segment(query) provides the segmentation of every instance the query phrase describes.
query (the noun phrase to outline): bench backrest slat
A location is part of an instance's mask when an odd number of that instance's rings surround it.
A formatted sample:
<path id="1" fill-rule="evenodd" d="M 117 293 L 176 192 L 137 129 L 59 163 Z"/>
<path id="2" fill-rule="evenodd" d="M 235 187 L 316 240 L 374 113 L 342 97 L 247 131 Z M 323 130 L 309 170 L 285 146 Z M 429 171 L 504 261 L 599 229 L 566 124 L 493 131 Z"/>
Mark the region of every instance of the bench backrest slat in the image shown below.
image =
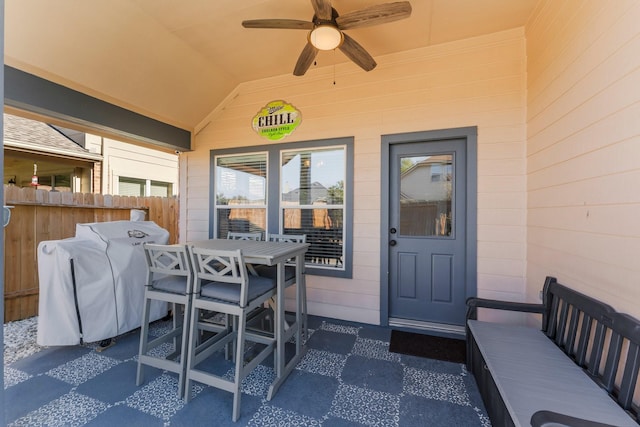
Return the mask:
<path id="1" fill-rule="evenodd" d="M 601 362 L 604 349 L 605 338 L 606 334 L 606 329 L 604 325 L 600 322 L 596 322 L 595 334 L 591 344 L 592 346 L 587 366 L 587 370 L 593 377 L 597 377 L 599 372 Z"/>
<path id="2" fill-rule="evenodd" d="M 591 333 L 592 318 L 587 313 L 583 313 L 577 352 L 575 360 L 578 365 L 582 367 L 586 365 L 587 354 L 589 342 L 589 338 Z"/>
<path id="3" fill-rule="evenodd" d="M 581 312 L 575 307 L 573 307 L 571 313 L 570 322 L 565 346 L 566 348 L 565 352 L 575 360 L 576 354 L 576 339 L 578 331 L 578 325 Z"/>
<path id="4" fill-rule="evenodd" d="M 607 359 L 604 371 L 602 375 L 602 385 L 608 393 L 613 393 L 615 386 L 615 382 L 622 351 L 623 337 L 619 334 L 613 331 L 609 344 Z"/>
<path id="5" fill-rule="evenodd" d="M 550 302 L 550 306 L 549 315 L 547 321 L 547 323 L 543 329 L 544 329 L 548 337 L 551 338 L 555 337 L 557 329 L 556 321 L 558 313 L 560 303 L 560 299 L 556 298 L 552 298 Z"/>
<path id="6" fill-rule="evenodd" d="M 555 343 L 567 353 L 567 350 L 564 345 L 565 334 L 567 323 L 568 314 L 570 306 L 566 301 L 561 301 L 561 306 L 557 328 L 557 331 L 555 339 Z"/>

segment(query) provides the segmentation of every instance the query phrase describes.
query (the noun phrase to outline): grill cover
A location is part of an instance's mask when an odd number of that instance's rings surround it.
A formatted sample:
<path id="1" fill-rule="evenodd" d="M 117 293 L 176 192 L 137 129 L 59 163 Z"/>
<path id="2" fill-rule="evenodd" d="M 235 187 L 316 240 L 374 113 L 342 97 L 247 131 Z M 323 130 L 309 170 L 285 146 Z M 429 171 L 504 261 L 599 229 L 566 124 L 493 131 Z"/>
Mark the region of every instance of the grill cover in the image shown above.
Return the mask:
<path id="1" fill-rule="evenodd" d="M 41 242 L 38 246 L 38 268 L 40 292 L 37 342 L 41 345 L 75 345 L 80 343 L 81 338 L 86 342 L 96 342 L 128 332 L 140 326 L 147 270 L 142 244 L 146 242 L 164 244 L 168 243 L 169 233 L 151 221 L 117 221 L 100 223 L 77 224 L 75 237 L 62 240 Z M 152 301 L 150 320 L 157 320 L 167 314 L 167 303 Z M 75 296 L 71 264 L 73 259 L 76 289 Z"/>

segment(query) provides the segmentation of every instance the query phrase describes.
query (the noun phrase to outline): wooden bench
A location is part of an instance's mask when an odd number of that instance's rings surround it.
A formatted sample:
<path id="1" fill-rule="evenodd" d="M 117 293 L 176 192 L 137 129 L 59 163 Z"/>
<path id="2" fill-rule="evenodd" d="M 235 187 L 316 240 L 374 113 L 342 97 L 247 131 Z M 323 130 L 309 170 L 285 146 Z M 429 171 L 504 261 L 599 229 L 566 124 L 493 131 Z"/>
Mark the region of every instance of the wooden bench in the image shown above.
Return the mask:
<path id="1" fill-rule="evenodd" d="M 638 426 L 639 414 L 637 391 L 640 362 L 640 321 L 628 315 L 616 312 L 612 307 L 560 284 L 552 277 L 547 277 L 544 284 L 542 305 L 471 298 L 467 299 L 467 368 L 475 377 L 489 416 L 494 426 L 576 426 L 585 427 L 608 426 Z M 482 308 L 538 313 L 542 315 L 542 330 L 524 326 L 477 321 L 477 308 Z"/>

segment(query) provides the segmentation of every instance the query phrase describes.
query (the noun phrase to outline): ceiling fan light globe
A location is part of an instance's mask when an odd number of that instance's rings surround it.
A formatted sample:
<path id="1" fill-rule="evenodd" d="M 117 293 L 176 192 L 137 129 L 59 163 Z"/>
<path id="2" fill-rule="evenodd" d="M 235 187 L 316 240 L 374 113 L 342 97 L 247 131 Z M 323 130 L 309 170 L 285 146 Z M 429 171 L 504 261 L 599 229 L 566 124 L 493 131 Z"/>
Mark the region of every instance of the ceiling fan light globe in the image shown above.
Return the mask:
<path id="1" fill-rule="evenodd" d="M 339 29 L 331 25 L 319 25 L 310 32 L 308 37 L 311 44 L 319 50 L 333 50 L 339 47 L 343 41 L 343 34 Z"/>

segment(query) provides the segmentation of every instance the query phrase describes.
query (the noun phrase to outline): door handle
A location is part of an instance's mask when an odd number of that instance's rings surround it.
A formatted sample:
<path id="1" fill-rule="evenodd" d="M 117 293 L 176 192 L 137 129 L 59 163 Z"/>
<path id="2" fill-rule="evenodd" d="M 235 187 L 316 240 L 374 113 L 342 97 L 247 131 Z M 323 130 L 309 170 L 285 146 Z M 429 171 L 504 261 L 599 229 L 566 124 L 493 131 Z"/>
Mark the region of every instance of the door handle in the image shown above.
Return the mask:
<path id="1" fill-rule="evenodd" d="M 396 228 L 392 227 L 389 231 L 391 234 L 395 234 L 397 232 Z"/>
<path id="2" fill-rule="evenodd" d="M 390 246 L 396 246 L 397 244 L 396 240 L 390 240 L 389 243 Z"/>

